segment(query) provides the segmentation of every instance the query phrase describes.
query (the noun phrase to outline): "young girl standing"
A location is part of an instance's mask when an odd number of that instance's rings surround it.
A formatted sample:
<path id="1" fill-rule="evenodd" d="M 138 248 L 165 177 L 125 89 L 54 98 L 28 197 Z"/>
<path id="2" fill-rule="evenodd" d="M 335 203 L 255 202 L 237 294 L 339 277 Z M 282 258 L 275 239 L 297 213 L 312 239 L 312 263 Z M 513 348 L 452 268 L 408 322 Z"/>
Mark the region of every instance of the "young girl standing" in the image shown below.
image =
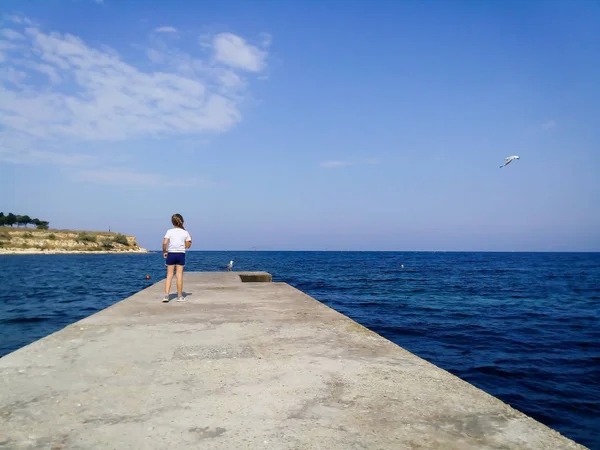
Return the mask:
<path id="1" fill-rule="evenodd" d="M 167 274 L 165 289 L 165 295 L 162 302 L 168 302 L 174 271 L 176 269 L 177 301 L 180 302 L 186 301 L 182 292 L 183 288 L 183 274 L 185 263 L 185 256 L 186 250 L 190 248 L 192 242 L 192 238 L 189 232 L 185 230 L 183 217 L 179 214 L 174 214 L 171 219 L 173 227 L 167 231 L 164 237 L 162 247 L 163 251 L 163 255 L 166 260 Z"/>

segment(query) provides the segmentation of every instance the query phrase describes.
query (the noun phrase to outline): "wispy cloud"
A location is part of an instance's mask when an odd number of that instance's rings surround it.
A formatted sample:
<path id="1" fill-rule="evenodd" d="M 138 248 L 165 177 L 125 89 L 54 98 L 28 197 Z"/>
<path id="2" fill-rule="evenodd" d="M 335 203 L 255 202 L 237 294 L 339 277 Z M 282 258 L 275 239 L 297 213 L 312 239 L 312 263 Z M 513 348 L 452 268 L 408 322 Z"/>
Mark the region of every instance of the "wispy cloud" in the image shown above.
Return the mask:
<path id="1" fill-rule="evenodd" d="M 13 85 L 18 85 L 22 82 L 27 78 L 27 73 L 23 72 L 24 71 L 17 70 L 11 67 L 0 67 L 0 80 L 9 83 Z"/>
<path id="2" fill-rule="evenodd" d="M 90 167 L 96 167 L 103 162 L 123 161 L 125 155 L 119 154 L 101 155 L 95 155 L 85 152 L 78 148 L 73 149 L 64 147 L 60 142 L 56 142 L 39 139 L 31 135 L 24 135 L 16 134 L 10 131 L 0 131 L 0 162 L 23 165 L 47 165 L 68 166 L 69 170 Z"/>
<path id="3" fill-rule="evenodd" d="M 30 41 L 18 48 L 27 59 L 23 60 L 14 55 L 7 62 L 34 75 L 36 71 L 48 75 L 47 68 L 52 70 L 66 83 L 72 83 L 73 89 L 68 86 L 40 86 L 33 83 L 13 88 L 4 85 L 0 87 L 3 99 L 0 112 L 0 123 L 20 133 L 31 133 L 49 138 L 64 137 L 92 140 L 119 140 L 141 136 L 174 134 L 203 131 L 224 131 L 232 127 L 239 119 L 240 114 L 229 90 L 220 93 L 210 87 L 216 80 L 173 72 L 146 73 L 123 61 L 115 54 L 89 47 L 77 37 L 70 35 L 46 34 L 35 28 L 28 28 L 26 33 Z"/>
<path id="4" fill-rule="evenodd" d="M 154 29 L 154 32 L 159 33 L 176 33 L 177 31 L 177 29 L 171 26 L 162 26 Z"/>
<path id="5" fill-rule="evenodd" d="M 48 165 L 75 166 L 85 166 L 99 163 L 97 156 L 92 155 L 78 151 L 71 151 L 60 147 L 59 143 L 55 145 L 45 143 L 31 136 L 22 136 L 7 132 L 0 132 L 0 161 L 14 164 L 33 165 Z"/>
<path id="6" fill-rule="evenodd" d="M 368 158 L 362 161 L 362 163 L 366 165 L 377 165 L 381 163 L 381 161 L 377 158 Z"/>
<path id="7" fill-rule="evenodd" d="M 5 38 L 9 40 L 24 40 L 25 38 L 22 34 L 14 30 L 10 29 L 3 29 L 0 31 L 0 35 Z"/>
<path id="8" fill-rule="evenodd" d="M 326 168 L 339 168 L 351 166 L 375 165 L 380 163 L 379 159 L 371 158 L 359 160 L 329 160 L 321 162 L 319 166 Z"/>
<path id="9" fill-rule="evenodd" d="M 556 122 L 554 120 L 550 120 L 545 122 L 540 127 L 544 130 L 548 130 L 553 128 L 556 126 Z"/>
<path id="10" fill-rule="evenodd" d="M 55 163 L 68 163 L 76 160 L 73 150 L 86 142 L 104 142 L 154 138 L 197 138 L 230 130 L 242 118 L 239 106 L 245 99 L 248 85 L 247 72 L 258 73 L 265 69 L 268 52 L 246 43 L 245 39 L 230 33 L 215 35 L 208 49 L 198 48 L 197 54 L 190 54 L 173 47 L 156 37 L 148 46 L 148 58 L 157 66 L 154 72 L 127 61 L 115 50 L 105 47 L 93 47 L 72 34 L 44 31 L 29 19 L 21 16 L 5 16 L 4 27 L 0 32 L 0 161 L 34 162 L 33 156 L 46 152 Z M 117 178 L 105 175 L 87 173 L 101 183 Z M 161 33 L 170 32 L 173 27 L 162 27 Z M 138 182 L 151 178 L 138 175 Z"/>
<path id="11" fill-rule="evenodd" d="M 187 178 L 183 178 L 175 180 L 170 177 L 160 174 L 116 168 L 106 168 L 104 169 L 98 169 L 82 170 L 75 173 L 73 177 L 76 181 L 115 185 L 149 186 L 158 187 L 212 187 L 217 185 L 213 181 L 208 178 L 200 177 L 196 176 Z"/>
<path id="12" fill-rule="evenodd" d="M 345 167 L 353 164 L 349 161 L 335 160 L 330 160 L 328 161 L 324 161 L 320 163 L 321 168 L 322 167 L 329 168 L 334 168 Z"/>
<path id="13" fill-rule="evenodd" d="M 21 25 L 32 25 L 33 23 L 31 20 L 25 17 L 17 15 L 5 15 L 4 17 L 7 21 L 15 23 Z"/>

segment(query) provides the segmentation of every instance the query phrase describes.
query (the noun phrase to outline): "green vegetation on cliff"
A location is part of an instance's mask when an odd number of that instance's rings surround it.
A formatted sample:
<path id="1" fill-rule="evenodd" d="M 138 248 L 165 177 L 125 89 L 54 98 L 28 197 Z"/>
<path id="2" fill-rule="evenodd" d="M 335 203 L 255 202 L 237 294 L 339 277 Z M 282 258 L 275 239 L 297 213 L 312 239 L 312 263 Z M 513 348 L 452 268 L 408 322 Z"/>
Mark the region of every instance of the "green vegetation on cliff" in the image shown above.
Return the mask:
<path id="1" fill-rule="evenodd" d="M 2 212 L 0 212 L 0 226 L 8 226 L 13 227 L 16 223 L 17 227 L 23 226 L 27 227 L 30 225 L 34 225 L 38 229 L 49 229 L 49 222 L 40 220 L 36 218 L 32 218 L 27 215 L 17 215 L 13 213 L 9 213 L 6 215 Z"/>

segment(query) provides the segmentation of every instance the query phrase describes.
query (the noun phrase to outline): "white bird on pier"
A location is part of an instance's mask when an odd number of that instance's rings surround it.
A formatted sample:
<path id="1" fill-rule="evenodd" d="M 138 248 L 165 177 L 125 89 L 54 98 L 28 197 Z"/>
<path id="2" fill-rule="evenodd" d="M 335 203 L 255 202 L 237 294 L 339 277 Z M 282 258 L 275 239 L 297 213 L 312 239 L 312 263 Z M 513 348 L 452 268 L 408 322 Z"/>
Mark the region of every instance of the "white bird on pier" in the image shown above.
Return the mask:
<path id="1" fill-rule="evenodd" d="M 521 158 L 518 156 L 510 156 L 506 158 L 505 157 L 505 161 L 504 165 L 500 166 L 500 168 L 502 168 L 507 165 L 511 163 L 513 160 L 517 160 Z"/>

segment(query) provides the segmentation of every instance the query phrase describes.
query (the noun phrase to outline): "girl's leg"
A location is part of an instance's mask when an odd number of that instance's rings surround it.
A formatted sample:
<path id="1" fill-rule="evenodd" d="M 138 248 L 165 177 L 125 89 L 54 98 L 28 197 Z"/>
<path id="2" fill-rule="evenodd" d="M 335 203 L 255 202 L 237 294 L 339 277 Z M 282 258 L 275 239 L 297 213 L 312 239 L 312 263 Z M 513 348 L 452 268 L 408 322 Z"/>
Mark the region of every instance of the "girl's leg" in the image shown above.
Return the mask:
<path id="1" fill-rule="evenodd" d="M 168 296 L 170 292 L 173 277 L 174 271 L 174 265 L 168 265 L 167 268 L 167 276 L 165 286 L 165 295 Z"/>
<path id="2" fill-rule="evenodd" d="M 176 275 L 177 293 L 179 298 L 183 297 L 182 296 L 183 284 L 183 278 L 184 266 L 180 265 L 176 265 Z"/>

